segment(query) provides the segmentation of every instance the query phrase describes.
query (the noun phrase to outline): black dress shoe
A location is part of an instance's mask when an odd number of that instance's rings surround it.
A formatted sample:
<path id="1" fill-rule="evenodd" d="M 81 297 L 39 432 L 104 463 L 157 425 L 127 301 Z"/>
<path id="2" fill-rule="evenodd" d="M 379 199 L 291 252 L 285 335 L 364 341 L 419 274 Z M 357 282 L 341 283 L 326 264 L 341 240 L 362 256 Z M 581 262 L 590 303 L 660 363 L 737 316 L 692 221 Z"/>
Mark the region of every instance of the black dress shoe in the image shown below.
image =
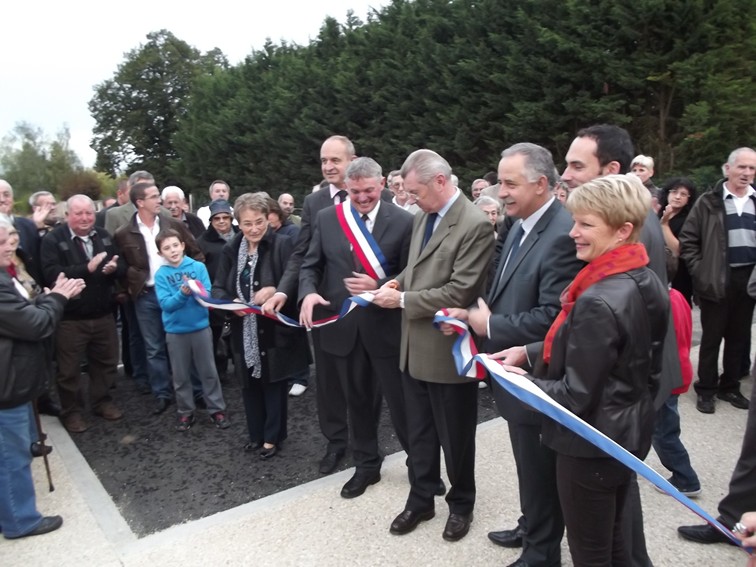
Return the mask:
<path id="1" fill-rule="evenodd" d="M 390 527 L 390 533 L 397 535 L 403 535 L 412 532 L 418 525 L 422 521 L 426 521 L 431 519 L 434 517 L 435 513 L 434 509 L 423 512 L 418 512 L 411 510 L 405 510 L 395 518 Z"/>
<path id="2" fill-rule="evenodd" d="M 442 536 L 444 540 L 453 542 L 462 539 L 469 531 L 470 526 L 473 519 L 473 512 L 469 514 L 462 514 L 450 513 L 444 530 Z"/>
<path id="3" fill-rule="evenodd" d="M 699 412 L 707 414 L 711 414 L 715 413 L 715 403 L 713 397 L 708 396 L 698 395 L 697 398 L 696 408 Z"/>
<path id="4" fill-rule="evenodd" d="M 378 483 L 381 479 L 380 472 L 363 472 L 357 471 L 353 476 L 343 487 L 341 491 L 341 496 L 348 499 L 357 497 L 363 494 L 368 486 Z"/>
<path id="5" fill-rule="evenodd" d="M 271 458 L 277 454 L 278 450 L 276 446 L 272 446 L 274 447 L 266 448 L 264 446 L 260 453 L 260 458 L 263 460 L 267 460 Z"/>
<path id="6" fill-rule="evenodd" d="M 159 415 L 165 412 L 171 404 L 171 400 L 166 398 L 159 398 L 153 412 L 154 415 Z"/>
<path id="7" fill-rule="evenodd" d="M 321 461 L 319 467 L 319 472 L 322 474 L 331 474 L 337 467 L 339 463 L 344 456 L 344 451 L 328 451 Z"/>
<path id="8" fill-rule="evenodd" d="M 42 535 L 59 529 L 63 525 L 63 520 L 61 516 L 44 516 L 39 525 L 32 531 L 19 536 L 11 537 L 6 535 L 5 537 L 9 539 L 17 539 L 31 536 Z"/>
<path id="9" fill-rule="evenodd" d="M 446 486 L 443 480 L 439 480 L 439 483 L 435 491 L 434 495 L 437 496 L 444 496 L 446 493 Z"/>
<path id="10" fill-rule="evenodd" d="M 736 392 L 718 393 L 717 396 L 719 399 L 730 403 L 734 407 L 740 409 L 749 409 L 749 400 L 738 391 Z"/>
<path id="11" fill-rule="evenodd" d="M 736 544 L 718 530 L 708 524 L 703 525 L 685 526 L 678 527 L 678 532 L 684 539 L 698 543 L 706 544 L 723 543 Z"/>
<path id="12" fill-rule="evenodd" d="M 509 567 L 531 567 L 532 564 L 528 562 L 521 557 L 514 562 L 506 566 Z"/>
<path id="13" fill-rule="evenodd" d="M 493 543 L 506 548 L 519 548 L 523 546 L 523 539 L 526 534 L 526 532 L 518 525 L 515 529 L 489 532 L 488 537 Z"/>
<path id="14" fill-rule="evenodd" d="M 42 457 L 48 455 L 52 452 L 53 448 L 40 442 L 33 442 L 30 447 L 30 452 L 33 457 Z"/>
<path id="15" fill-rule="evenodd" d="M 256 452 L 260 450 L 263 446 L 263 442 L 251 442 L 244 445 L 243 450 L 246 452 Z"/>

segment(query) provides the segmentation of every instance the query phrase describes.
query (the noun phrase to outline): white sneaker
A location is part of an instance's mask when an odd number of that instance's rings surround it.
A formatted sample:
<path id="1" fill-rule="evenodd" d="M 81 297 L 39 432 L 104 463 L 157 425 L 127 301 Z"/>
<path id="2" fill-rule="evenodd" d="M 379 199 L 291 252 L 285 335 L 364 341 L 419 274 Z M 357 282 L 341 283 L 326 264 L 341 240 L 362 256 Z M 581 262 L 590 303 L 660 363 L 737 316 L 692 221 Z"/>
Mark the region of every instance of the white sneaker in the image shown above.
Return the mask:
<path id="1" fill-rule="evenodd" d="M 295 397 L 301 396 L 307 389 L 307 386 L 303 385 L 304 384 L 295 383 L 291 388 L 289 391 L 289 395 Z"/>
<path id="2" fill-rule="evenodd" d="M 480 389 L 484 389 L 488 388 L 488 384 L 483 380 L 481 380 L 478 384 L 478 388 Z"/>

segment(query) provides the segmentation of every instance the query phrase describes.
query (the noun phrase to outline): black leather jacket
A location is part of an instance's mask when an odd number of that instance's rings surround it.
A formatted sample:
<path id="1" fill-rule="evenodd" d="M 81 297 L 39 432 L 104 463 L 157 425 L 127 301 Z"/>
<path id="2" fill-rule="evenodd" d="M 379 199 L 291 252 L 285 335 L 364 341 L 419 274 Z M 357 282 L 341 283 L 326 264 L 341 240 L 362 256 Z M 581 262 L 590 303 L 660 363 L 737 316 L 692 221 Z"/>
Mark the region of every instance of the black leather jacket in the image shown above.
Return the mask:
<path id="1" fill-rule="evenodd" d="M 653 395 L 658 385 L 658 375 L 661 370 L 662 353 L 669 312 L 669 295 L 657 276 L 646 267 L 605 278 L 590 287 L 579 297 L 565 322 L 555 336 L 547 379 L 535 379 L 535 383 L 555 400 L 638 457 L 644 459 L 650 449 L 654 418 Z M 559 453 L 586 458 L 607 457 L 603 452 L 574 433 L 550 420 L 545 420 L 542 431 L 544 443 Z"/>

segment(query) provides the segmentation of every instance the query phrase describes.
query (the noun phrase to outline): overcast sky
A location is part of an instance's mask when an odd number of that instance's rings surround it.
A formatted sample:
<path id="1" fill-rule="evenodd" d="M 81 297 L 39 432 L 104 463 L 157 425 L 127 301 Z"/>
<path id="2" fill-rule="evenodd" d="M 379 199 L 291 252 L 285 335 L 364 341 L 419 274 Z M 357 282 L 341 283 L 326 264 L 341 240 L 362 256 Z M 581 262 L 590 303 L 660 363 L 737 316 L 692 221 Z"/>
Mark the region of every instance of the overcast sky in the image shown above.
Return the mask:
<path id="1" fill-rule="evenodd" d="M 72 148 L 87 167 L 94 165 L 95 153 L 89 146 L 93 124 L 87 106 L 94 93 L 93 87 L 114 75 L 126 52 L 146 42 L 146 33 L 166 28 L 180 39 L 204 52 L 216 47 L 220 48 L 232 64 L 236 64 L 254 49 L 260 49 L 268 36 L 274 43 L 287 42 L 305 45 L 316 36 L 326 16 L 331 16 L 343 23 L 350 8 L 363 22 L 372 8 L 379 10 L 391 0 L 261 0 L 241 1 L 217 0 L 198 2 L 194 0 L 131 0 L 121 3 L 88 0 L 42 1 L 4 0 L 2 11 L 2 48 L 0 54 L 0 138 L 9 133 L 18 122 L 25 121 L 41 128 L 50 139 L 66 124 L 70 128 Z"/>

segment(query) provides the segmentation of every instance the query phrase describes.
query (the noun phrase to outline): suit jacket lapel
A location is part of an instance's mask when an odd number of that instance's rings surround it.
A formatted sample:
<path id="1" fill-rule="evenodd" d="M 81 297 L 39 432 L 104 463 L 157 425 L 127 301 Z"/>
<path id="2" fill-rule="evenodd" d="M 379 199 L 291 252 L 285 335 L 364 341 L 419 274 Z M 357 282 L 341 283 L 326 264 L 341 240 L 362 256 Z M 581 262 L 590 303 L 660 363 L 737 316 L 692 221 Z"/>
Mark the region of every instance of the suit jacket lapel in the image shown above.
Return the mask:
<path id="1" fill-rule="evenodd" d="M 451 231 L 452 227 L 457 224 L 462 210 L 463 204 L 461 200 L 466 198 L 462 195 L 459 196 L 447 212 L 441 219 L 435 229 L 430 239 L 423 250 L 419 251 L 416 262 L 420 262 L 431 256 L 435 249 L 441 244 Z M 419 223 L 415 226 L 415 230 L 413 234 L 412 245 L 417 251 L 422 244 L 428 214 L 423 214 Z"/>
<path id="2" fill-rule="evenodd" d="M 516 225 L 513 225 L 507 238 L 505 248 L 506 254 L 500 260 L 497 271 L 495 283 L 489 303 L 495 300 L 502 292 L 518 267 L 528 254 L 540 237 L 540 233 L 546 228 L 561 204 L 556 200 L 544 213 L 530 232 L 526 236 L 520 247 L 516 258 L 507 263 L 506 267 L 502 266 L 512 246 L 513 233 Z M 502 268 L 504 272 L 502 275 Z"/>

